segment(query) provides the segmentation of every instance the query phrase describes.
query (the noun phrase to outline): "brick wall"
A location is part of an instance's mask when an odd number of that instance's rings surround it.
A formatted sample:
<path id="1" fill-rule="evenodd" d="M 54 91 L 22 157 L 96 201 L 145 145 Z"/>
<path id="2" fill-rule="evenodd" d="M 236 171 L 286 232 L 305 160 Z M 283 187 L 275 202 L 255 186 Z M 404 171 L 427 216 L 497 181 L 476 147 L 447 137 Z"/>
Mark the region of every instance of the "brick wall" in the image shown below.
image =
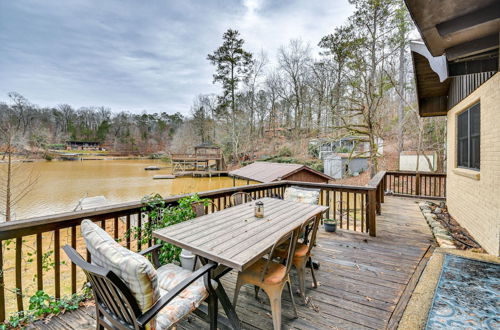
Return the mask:
<path id="1" fill-rule="evenodd" d="M 497 73 L 466 98 L 459 103 L 448 112 L 447 161 L 447 201 L 449 212 L 462 226 L 466 228 L 489 254 L 499 255 L 500 243 L 499 235 L 500 231 L 500 73 Z M 480 172 L 456 168 L 456 123 L 457 115 L 479 101 L 480 103 L 481 129 L 480 136 Z"/>

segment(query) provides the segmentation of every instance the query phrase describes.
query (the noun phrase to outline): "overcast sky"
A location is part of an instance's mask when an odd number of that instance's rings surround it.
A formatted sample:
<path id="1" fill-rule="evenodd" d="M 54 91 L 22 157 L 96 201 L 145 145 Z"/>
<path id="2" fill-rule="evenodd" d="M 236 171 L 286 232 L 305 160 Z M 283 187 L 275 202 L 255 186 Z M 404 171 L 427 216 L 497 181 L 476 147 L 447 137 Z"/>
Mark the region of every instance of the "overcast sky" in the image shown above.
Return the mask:
<path id="1" fill-rule="evenodd" d="M 65 102 L 74 106 L 108 106 L 114 111 L 151 112 L 159 111 L 188 113 L 194 97 L 201 93 L 218 92 L 219 87 L 212 84 L 213 67 L 205 58 L 222 43 L 222 35 L 228 28 L 237 29 L 245 40 L 245 48 L 257 54 L 262 48 L 273 61 L 276 56 L 276 50 L 293 38 L 299 38 L 311 44 L 317 53 L 316 46 L 321 37 L 333 31 L 334 27 L 342 25 L 354 9 L 346 0 L 198 0 L 156 1 L 116 0 L 46 0 L 40 1 L 0 0 L 0 101 L 7 101 L 7 93 L 15 90 L 39 106 L 54 106 Z"/>

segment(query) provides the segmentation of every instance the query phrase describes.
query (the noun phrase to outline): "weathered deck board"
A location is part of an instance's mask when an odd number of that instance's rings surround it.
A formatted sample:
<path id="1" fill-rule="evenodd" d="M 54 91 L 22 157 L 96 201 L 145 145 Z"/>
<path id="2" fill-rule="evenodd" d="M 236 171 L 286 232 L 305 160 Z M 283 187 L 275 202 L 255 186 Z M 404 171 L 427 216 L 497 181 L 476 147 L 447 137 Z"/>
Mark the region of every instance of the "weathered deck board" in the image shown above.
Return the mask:
<path id="1" fill-rule="evenodd" d="M 304 306 L 297 295 L 299 319 L 292 319 L 291 301 L 285 291 L 283 298 L 283 328 L 306 329 L 362 329 L 382 329 L 388 326 L 396 327 L 406 303 L 405 301 L 413 289 L 412 284 L 423 269 L 422 265 L 429 247 L 433 242 L 432 236 L 413 199 L 387 196 L 382 208 L 382 215 L 377 217 L 377 237 L 370 237 L 366 234 L 344 231 L 334 234 L 321 231 L 318 236 L 318 244 L 314 252 L 314 259 L 322 265 L 316 273 L 320 286 L 316 289 L 307 289 L 314 306 Z M 260 302 L 254 299 L 252 287 L 242 287 L 236 309 L 245 329 L 273 329 L 269 303 L 264 293 L 260 293 Z M 95 323 L 91 316 L 94 312 L 88 307 L 75 313 L 65 314 L 54 318 L 47 324 L 35 324 L 34 329 L 94 329 Z M 179 329 L 194 329 L 207 328 L 207 324 L 193 315 L 179 325 Z M 236 273 L 232 272 L 223 279 L 223 283 L 231 299 L 236 279 Z"/>

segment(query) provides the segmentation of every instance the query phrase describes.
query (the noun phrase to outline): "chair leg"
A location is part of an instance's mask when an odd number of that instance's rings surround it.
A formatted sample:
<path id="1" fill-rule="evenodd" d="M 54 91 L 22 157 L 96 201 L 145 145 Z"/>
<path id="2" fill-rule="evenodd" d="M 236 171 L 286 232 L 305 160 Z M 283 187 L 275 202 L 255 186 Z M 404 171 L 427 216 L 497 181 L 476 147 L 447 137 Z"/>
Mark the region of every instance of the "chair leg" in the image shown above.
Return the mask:
<path id="1" fill-rule="evenodd" d="M 236 305 L 240 289 L 243 284 L 242 280 L 241 279 L 239 275 L 237 278 L 237 281 L 234 293 L 233 302 L 233 307 L 236 308 Z"/>
<path id="2" fill-rule="evenodd" d="M 96 329 L 99 330 L 103 330 L 105 329 L 103 325 L 101 323 L 101 318 L 99 309 L 96 302 Z"/>
<path id="3" fill-rule="evenodd" d="M 303 265 L 298 266 L 300 267 L 296 267 L 299 283 L 299 290 L 300 294 L 304 301 L 304 303 L 306 303 L 305 288 L 305 267 L 303 267 Z"/>
<path id="4" fill-rule="evenodd" d="M 294 317 L 297 318 L 298 318 L 298 315 L 296 306 L 293 295 L 291 284 L 290 277 L 287 281 L 287 285 L 291 300 L 293 308 L 294 313 Z"/>
<path id="5" fill-rule="evenodd" d="M 218 305 L 218 301 L 217 297 L 214 293 L 210 293 L 209 297 L 208 298 L 208 311 L 210 322 L 210 330 L 217 330 Z"/>
<path id="6" fill-rule="evenodd" d="M 255 285 L 254 288 L 255 294 L 255 298 L 258 299 L 258 294 L 260 289 L 259 287 Z"/>
<path id="7" fill-rule="evenodd" d="M 311 273 L 313 280 L 313 288 L 317 288 L 318 286 L 317 281 L 315 275 L 313 264 L 311 257 L 309 257 L 309 261 L 311 265 Z"/>
<path id="8" fill-rule="evenodd" d="M 263 288 L 266 293 L 270 299 L 274 330 L 281 330 L 281 296 L 283 287 L 279 285 L 276 286 L 267 287 Z"/>

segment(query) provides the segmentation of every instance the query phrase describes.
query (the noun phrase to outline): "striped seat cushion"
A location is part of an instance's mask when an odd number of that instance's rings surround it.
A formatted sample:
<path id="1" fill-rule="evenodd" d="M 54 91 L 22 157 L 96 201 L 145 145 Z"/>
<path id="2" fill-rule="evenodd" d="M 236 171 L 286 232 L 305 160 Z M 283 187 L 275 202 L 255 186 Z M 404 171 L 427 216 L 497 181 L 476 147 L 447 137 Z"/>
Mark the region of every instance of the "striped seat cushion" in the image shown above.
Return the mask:
<path id="1" fill-rule="evenodd" d="M 156 318 L 156 330 L 160 330 L 167 329 L 178 322 L 192 311 L 198 308 L 201 303 L 208 297 L 208 291 L 204 285 L 203 278 L 199 278 L 184 290 L 166 306 L 159 312 Z M 174 264 L 168 264 L 158 268 L 158 284 L 159 282 L 161 296 L 166 294 L 185 279 L 193 274 L 192 272 Z M 217 283 L 212 281 L 212 286 L 216 287 Z"/>

